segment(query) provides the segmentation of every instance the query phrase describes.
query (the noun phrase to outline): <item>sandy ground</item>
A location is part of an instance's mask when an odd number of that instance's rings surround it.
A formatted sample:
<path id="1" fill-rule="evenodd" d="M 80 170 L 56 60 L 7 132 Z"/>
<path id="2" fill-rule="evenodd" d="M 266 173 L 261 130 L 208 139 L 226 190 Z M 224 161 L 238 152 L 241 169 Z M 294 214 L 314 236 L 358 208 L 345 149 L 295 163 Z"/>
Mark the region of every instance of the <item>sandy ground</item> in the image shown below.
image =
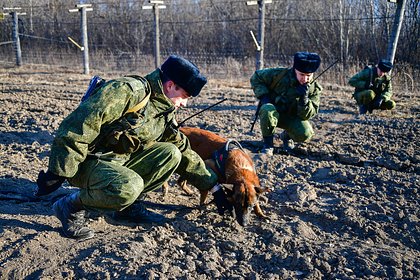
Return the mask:
<path id="1" fill-rule="evenodd" d="M 325 81 L 320 114 L 312 120 L 317 134 L 310 143 L 300 146 L 292 155 L 280 154 L 268 159 L 258 154 L 259 128 L 258 123 L 253 133 L 249 131 L 256 105 L 248 83 L 236 84 L 210 81 L 201 96 L 192 101 L 188 107 L 179 112 L 179 121 L 223 98 L 227 101 L 195 118 L 188 121 L 188 125 L 201 127 L 238 140 L 251 152 L 262 184 L 272 190 L 260 202 L 262 209 L 270 217 L 269 221 L 260 220 L 255 216 L 246 228 L 239 226 L 234 219 L 217 215 L 214 205 L 198 208 L 198 193 L 189 197 L 174 185 L 164 199 L 161 192 L 154 192 L 147 197 L 147 207 L 168 216 L 169 222 L 158 225 L 138 225 L 117 223 L 106 216 L 91 215 L 90 225 L 96 232 L 95 239 L 79 242 L 61 236 L 59 222 L 52 214 L 51 206 L 55 199 L 75 190 L 67 185 L 51 195 L 41 199 L 33 197 L 37 173 L 47 166 L 49 150 L 55 131 L 63 118 L 76 107 L 91 77 L 65 69 L 36 66 L 25 66 L 20 69 L 0 67 L 0 279 L 292 279 L 420 279 L 419 224 L 419 115 L 420 109 L 419 92 L 394 92 L 398 109 L 392 112 L 377 112 L 365 117 L 357 117 L 356 107 L 351 97 L 351 88 L 328 85 Z"/>

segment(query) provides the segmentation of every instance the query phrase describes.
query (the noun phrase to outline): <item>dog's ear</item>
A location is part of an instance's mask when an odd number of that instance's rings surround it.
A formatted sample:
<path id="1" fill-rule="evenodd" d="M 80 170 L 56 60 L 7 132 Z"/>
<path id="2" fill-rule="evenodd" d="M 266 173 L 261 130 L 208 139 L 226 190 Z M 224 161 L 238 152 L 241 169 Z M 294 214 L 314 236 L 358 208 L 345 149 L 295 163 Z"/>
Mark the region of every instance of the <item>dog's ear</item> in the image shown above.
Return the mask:
<path id="1" fill-rule="evenodd" d="M 265 192 L 269 192 L 272 191 L 268 188 L 264 188 L 260 186 L 254 186 L 256 193 L 259 195 Z"/>

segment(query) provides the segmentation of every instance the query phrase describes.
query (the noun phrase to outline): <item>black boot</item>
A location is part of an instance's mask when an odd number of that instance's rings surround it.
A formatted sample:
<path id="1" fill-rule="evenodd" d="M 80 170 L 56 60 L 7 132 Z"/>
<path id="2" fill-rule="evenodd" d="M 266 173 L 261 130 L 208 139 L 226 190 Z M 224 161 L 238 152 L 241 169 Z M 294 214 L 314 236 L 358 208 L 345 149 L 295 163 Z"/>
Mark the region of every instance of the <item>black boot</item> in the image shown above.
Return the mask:
<path id="1" fill-rule="evenodd" d="M 272 156 L 274 153 L 274 137 L 272 136 L 265 136 L 267 137 L 263 137 L 263 143 L 264 141 L 263 150 L 262 148 L 261 153 L 265 154 L 269 156 Z"/>
<path id="2" fill-rule="evenodd" d="M 120 220 L 128 222 L 139 223 L 158 223 L 162 222 L 166 219 L 165 216 L 158 213 L 147 210 L 141 201 L 137 201 L 132 204 L 123 210 L 114 212 L 113 217 L 116 220 Z"/>
<path id="3" fill-rule="evenodd" d="M 86 226 L 86 217 L 85 219 L 86 212 L 80 200 L 78 191 L 60 199 L 55 202 L 52 207 L 54 211 L 56 217 L 61 221 L 63 228 L 63 234 L 67 237 L 76 239 L 80 241 L 88 239 L 94 237 L 94 231 L 90 229 Z"/>
<path id="4" fill-rule="evenodd" d="M 370 103 L 368 103 L 370 104 L 366 106 L 367 110 L 371 115 L 373 111 L 375 109 L 376 109 L 373 104 L 372 102 Z"/>
<path id="5" fill-rule="evenodd" d="M 368 110 L 367 106 L 363 104 L 359 105 L 359 114 L 362 115 L 366 114 Z"/>
<path id="6" fill-rule="evenodd" d="M 295 148 L 295 144 L 293 140 L 292 140 L 287 132 L 288 131 L 283 131 L 280 135 L 280 137 L 283 143 L 283 148 L 286 152 L 290 152 Z"/>

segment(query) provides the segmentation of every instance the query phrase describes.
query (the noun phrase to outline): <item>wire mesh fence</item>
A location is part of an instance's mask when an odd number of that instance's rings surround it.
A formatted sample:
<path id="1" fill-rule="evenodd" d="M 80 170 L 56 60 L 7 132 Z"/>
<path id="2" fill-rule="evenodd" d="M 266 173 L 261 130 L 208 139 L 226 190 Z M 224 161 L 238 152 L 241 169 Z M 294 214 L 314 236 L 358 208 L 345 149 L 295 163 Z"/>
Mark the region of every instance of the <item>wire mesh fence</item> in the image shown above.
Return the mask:
<path id="1" fill-rule="evenodd" d="M 161 53 L 162 61 L 171 54 L 175 54 L 180 55 L 194 62 L 208 78 L 213 79 L 248 83 L 249 79 L 256 69 L 254 56 L 249 56 L 239 53 L 231 53 L 225 56 L 222 56 L 216 53 L 192 52 L 184 51 L 176 52 L 166 51 Z M 117 51 L 95 50 L 89 51 L 89 60 L 91 72 L 99 71 L 102 72 L 109 72 L 136 73 L 145 74 L 155 69 L 155 59 L 153 55 L 137 52 Z M 52 46 L 48 48 L 23 48 L 22 55 L 23 64 L 44 64 L 54 66 L 64 66 L 78 71 L 83 72 L 83 56 L 81 51 L 75 48 L 71 49 L 56 49 Z M 418 91 L 420 88 L 420 74 L 418 70 L 407 64 L 397 64 L 393 71 L 393 88 L 397 90 L 412 91 Z M 359 61 L 355 61 L 352 65 L 346 65 L 345 70 L 341 63 L 337 63 L 318 80 L 324 83 L 342 85 L 346 85 L 349 78 L 364 67 L 365 62 Z M 294 57 L 282 54 L 271 54 L 264 59 L 264 67 L 292 67 Z M 13 44 L 0 45 L 0 63 L 11 66 L 15 64 L 15 58 Z M 324 60 L 318 72 L 320 73 L 334 62 Z"/>

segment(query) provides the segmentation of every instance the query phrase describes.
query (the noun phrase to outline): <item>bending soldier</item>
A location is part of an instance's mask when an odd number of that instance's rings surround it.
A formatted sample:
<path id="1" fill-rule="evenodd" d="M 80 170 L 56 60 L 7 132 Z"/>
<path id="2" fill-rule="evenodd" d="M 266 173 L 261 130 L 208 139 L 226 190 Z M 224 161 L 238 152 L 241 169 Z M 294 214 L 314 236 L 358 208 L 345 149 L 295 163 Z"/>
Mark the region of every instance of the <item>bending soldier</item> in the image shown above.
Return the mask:
<path id="1" fill-rule="evenodd" d="M 395 101 L 391 100 L 392 92 L 391 79 L 387 74 L 393 67 L 392 63 L 387 60 L 383 59 L 379 61 L 376 67 L 366 67 L 360 72 L 356 74 L 349 80 L 349 84 L 355 88 L 353 95 L 353 97 L 356 101 L 359 108 L 359 113 L 361 114 L 372 113 L 373 109 L 390 110 L 396 107 Z"/>
<path id="2" fill-rule="evenodd" d="M 99 87 L 71 113 L 64 119 L 57 131 L 52 145 L 47 172 L 40 171 L 37 181 L 38 189 L 36 195 L 45 195 L 54 191 L 66 180 L 80 190 L 58 200 L 53 205 L 55 216 L 61 221 L 65 236 L 81 240 L 91 238 L 95 234 L 87 226 L 85 218 L 86 210 L 111 211 L 114 218 L 138 223 L 149 222 L 160 222 L 164 220 L 164 216 L 146 209 L 140 201 L 143 195 L 162 186 L 175 171 L 199 189 L 206 190 L 213 188 L 216 205 L 220 215 L 226 210 L 232 211 L 232 207 L 227 201 L 224 191 L 217 183 L 217 176 L 211 169 L 207 169 L 203 161 L 190 147 L 188 139 L 176 128 L 175 113 L 177 108 L 186 105 L 189 98 L 197 96 L 207 81 L 196 66 L 184 58 L 172 55 L 157 69 L 144 77 L 136 76 L 128 76 L 108 81 Z"/>
<path id="3" fill-rule="evenodd" d="M 297 52 L 294 56 L 294 63 L 292 68 L 269 68 L 256 71 L 253 75 L 250 80 L 252 88 L 261 105 L 259 112 L 260 123 L 264 144 L 262 152 L 272 156 L 274 151 L 273 138 L 276 126 L 284 129 L 280 136 L 283 142 L 283 148 L 289 153 L 294 147 L 294 141 L 299 142 L 309 141 L 314 134 L 312 127 L 308 121 L 318 113 L 322 88 L 317 82 L 310 82 L 313 78 L 313 73 L 319 68 L 321 60 L 318 54 L 305 52 Z"/>

